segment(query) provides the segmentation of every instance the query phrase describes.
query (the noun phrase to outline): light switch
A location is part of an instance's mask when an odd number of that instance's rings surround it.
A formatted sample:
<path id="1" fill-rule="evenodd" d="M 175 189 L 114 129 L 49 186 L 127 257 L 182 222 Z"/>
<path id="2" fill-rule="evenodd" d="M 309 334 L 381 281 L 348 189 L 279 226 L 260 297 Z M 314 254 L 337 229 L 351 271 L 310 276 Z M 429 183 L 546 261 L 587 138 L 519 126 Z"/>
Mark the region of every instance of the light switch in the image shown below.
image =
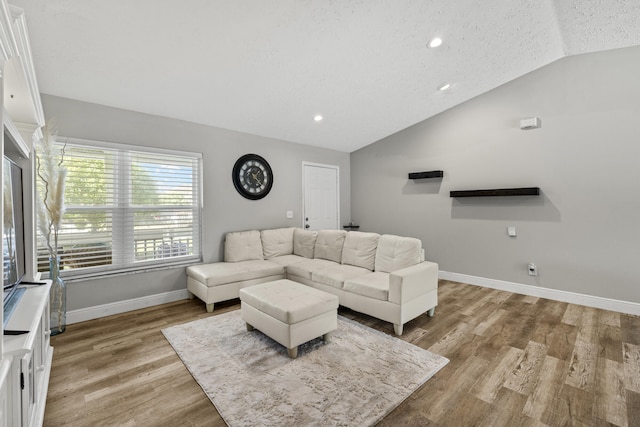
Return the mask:
<path id="1" fill-rule="evenodd" d="M 286 216 L 288 219 L 292 219 L 293 217 L 293 211 L 288 211 L 286 212 Z"/>
<path id="2" fill-rule="evenodd" d="M 516 231 L 516 227 L 514 226 L 509 226 L 508 229 L 508 236 L 512 237 L 516 237 L 517 235 Z"/>

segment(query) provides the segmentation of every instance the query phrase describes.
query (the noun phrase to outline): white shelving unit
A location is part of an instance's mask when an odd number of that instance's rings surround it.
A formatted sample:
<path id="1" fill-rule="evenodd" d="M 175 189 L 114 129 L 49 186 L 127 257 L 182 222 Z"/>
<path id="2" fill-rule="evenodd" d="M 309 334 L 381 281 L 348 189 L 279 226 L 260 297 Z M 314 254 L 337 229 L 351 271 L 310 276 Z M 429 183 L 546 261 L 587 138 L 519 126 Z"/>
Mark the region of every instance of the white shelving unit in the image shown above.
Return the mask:
<path id="1" fill-rule="evenodd" d="M 25 285 L 26 291 L 19 303 L 13 315 L 6 325 L 6 330 L 25 331 L 22 335 L 4 336 L 4 349 L 3 358 L 9 362 L 9 368 L 7 386 L 8 395 L 7 404 L 8 409 L 7 422 L 3 425 L 12 426 L 42 426 L 53 353 L 53 348 L 50 344 L 49 309 L 49 290 L 52 282 L 46 280 L 44 285 Z"/>
<path id="2" fill-rule="evenodd" d="M 0 362 L 0 425 L 5 426 L 10 426 L 9 419 L 10 414 L 9 410 L 10 406 L 9 397 L 9 393 L 10 387 L 8 379 L 9 375 L 9 370 L 11 366 L 11 361 L 7 359 L 2 359 Z"/>
<path id="3" fill-rule="evenodd" d="M 0 97 L 2 101 L 0 120 L 4 131 L 0 133 L 0 154 L 8 156 L 23 169 L 23 190 L 26 266 L 25 280 L 32 281 L 38 278 L 35 257 L 35 222 L 34 205 L 35 195 L 33 177 L 34 160 L 33 145 L 42 135 L 40 129 L 45 123 L 31 52 L 25 16 L 21 9 L 7 4 L 6 0 L 0 0 Z M 49 311 L 49 293 L 50 283 L 38 286 L 28 286 L 6 326 L 7 330 L 28 331 L 22 335 L 5 336 L 2 325 L 3 338 L 0 342 L 0 426 L 42 426 L 53 350 L 50 344 Z M 0 162 L 0 177 L 3 177 L 3 162 Z M 0 208 L 0 227 L 3 227 L 2 212 Z M 4 308 L 0 304 L 0 316 Z M 5 139 L 5 133 L 11 137 Z"/>

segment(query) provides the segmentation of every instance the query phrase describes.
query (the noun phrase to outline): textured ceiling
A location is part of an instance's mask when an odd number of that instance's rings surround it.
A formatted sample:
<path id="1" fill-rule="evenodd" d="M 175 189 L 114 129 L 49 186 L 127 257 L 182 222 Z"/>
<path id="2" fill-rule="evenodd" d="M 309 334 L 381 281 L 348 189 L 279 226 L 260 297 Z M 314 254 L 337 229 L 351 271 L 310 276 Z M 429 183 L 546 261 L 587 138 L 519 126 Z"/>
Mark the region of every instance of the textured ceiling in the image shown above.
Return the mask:
<path id="1" fill-rule="evenodd" d="M 454 1 L 368 0 L 180 0 L 104 1 L 100 0 L 8 0 L 25 10 L 39 85 L 43 93 L 199 123 L 289 141 L 350 152 L 403 129 L 564 56 L 640 44 L 640 0 L 458 0 Z M 436 35 L 445 41 L 439 48 L 426 48 L 427 42 Z M 453 86 L 446 92 L 437 92 L 437 87 L 448 81 Z M 312 117 L 321 113 L 325 119 L 317 124 Z"/>

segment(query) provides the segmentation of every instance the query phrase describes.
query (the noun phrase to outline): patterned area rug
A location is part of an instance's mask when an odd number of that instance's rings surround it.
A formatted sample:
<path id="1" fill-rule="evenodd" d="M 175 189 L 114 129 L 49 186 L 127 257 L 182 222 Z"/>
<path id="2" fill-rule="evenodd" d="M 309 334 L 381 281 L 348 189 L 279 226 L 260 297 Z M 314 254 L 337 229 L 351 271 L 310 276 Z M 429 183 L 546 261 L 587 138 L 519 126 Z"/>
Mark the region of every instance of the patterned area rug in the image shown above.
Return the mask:
<path id="1" fill-rule="evenodd" d="M 375 424 L 448 363 L 447 359 L 338 315 L 338 329 L 333 333 L 331 343 L 326 343 L 320 338 L 300 346 L 297 359 L 290 359 L 285 348 L 256 330 L 248 332 L 239 310 L 164 329 L 163 333 L 193 376 L 213 403 L 227 424 L 231 426 L 296 426 L 319 425 L 362 426 Z"/>

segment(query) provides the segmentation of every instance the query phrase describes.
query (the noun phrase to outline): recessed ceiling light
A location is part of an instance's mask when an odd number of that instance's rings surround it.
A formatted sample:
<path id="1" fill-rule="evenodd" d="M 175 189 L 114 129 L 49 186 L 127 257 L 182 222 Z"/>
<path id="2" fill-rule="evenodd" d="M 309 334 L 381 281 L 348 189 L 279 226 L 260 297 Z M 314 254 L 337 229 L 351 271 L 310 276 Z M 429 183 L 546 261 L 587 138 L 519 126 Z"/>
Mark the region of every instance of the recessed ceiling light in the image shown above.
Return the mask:
<path id="1" fill-rule="evenodd" d="M 436 37 L 429 42 L 428 45 L 429 48 L 434 48 L 440 46 L 442 43 L 442 39 Z"/>
<path id="2" fill-rule="evenodd" d="M 445 91 L 451 87 L 451 84 L 449 83 L 445 83 L 441 85 L 436 88 L 440 91 Z"/>
<path id="3" fill-rule="evenodd" d="M 319 122 L 323 120 L 323 116 L 321 115 L 315 115 L 314 117 L 314 121 Z"/>

